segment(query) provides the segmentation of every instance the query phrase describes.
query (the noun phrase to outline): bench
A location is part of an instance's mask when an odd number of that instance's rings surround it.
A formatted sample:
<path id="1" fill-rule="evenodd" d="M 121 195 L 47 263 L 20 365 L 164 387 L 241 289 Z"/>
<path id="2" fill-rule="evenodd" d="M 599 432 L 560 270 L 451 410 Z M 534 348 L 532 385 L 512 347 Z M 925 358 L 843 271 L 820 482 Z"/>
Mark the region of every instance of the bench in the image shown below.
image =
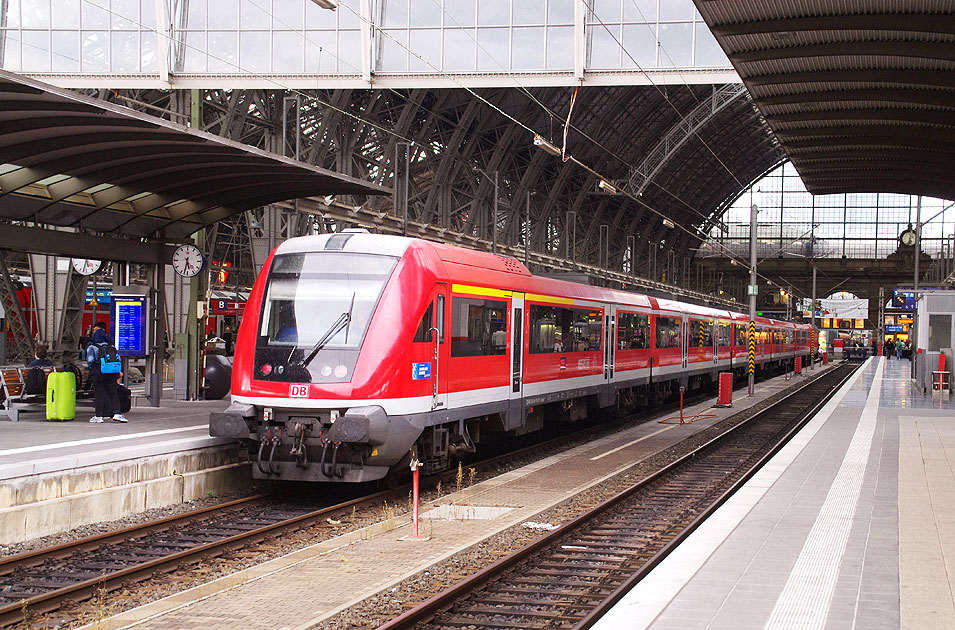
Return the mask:
<path id="1" fill-rule="evenodd" d="M 31 368 L 12 366 L 0 368 L 0 388 L 3 394 L 2 411 L 14 422 L 19 421 L 19 414 L 23 411 L 37 411 L 37 405 L 42 405 L 45 409 L 46 397 L 45 392 L 41 394 L 27 394 L 26 389 L 26 374 Z M 47 376 L 56 369 L 48 367 L 42 369 Z"/>

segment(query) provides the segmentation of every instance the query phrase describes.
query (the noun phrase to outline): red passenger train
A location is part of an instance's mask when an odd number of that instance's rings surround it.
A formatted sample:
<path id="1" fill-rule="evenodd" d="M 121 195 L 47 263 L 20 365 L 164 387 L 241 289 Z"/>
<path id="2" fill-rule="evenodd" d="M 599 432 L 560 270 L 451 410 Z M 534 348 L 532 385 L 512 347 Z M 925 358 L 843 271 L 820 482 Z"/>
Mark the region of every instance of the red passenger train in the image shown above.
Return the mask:
<path id="1" fill-rule="evenodd" d="M 666 397 L 682 385 L 692 389 L 714 381 L 719 371 L 745 372 L 748 316 L 669 300 L 534 276 L 518 260 L 417 239 L 348 231 L 341 233 L 290 239 L 273 250 L 252 290 L 236 340 L 230 408 L 211 417 L 211 435 L 240 438 L 253 448 L 255 478 L 335 482 L 364 482 L 406 470 L 413 450 L 427 473 L 447 469 L 460 453 L 474 451 L 482 435 L 489 432 L 520 434 L 541 429 L 546 421 L 579 419 L 600 407 L 632 408 L 653 396 Z M 756 355 L 759 368 L 779 367 L 810 352 L 810 326 L 758 318 Z"/>

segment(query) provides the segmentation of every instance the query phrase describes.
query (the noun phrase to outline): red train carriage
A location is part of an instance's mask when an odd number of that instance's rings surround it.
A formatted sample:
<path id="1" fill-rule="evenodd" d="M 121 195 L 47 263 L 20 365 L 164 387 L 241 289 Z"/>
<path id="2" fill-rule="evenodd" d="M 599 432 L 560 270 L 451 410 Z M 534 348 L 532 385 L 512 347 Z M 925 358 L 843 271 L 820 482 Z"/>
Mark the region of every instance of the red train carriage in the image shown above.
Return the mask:
<path id="1" fill-rule="evenodd" d="M 428 473 L 448 468 L 457 454 L 474 451 L 484 432 L 522 433 L 543 428 L 544 419 L 574 421 L 601 407 L 629 408 L 653 395 L 666 397 L 680 386 L 699 387 L 714 381 L 719 371 L 733 370 L 741 374 L 747 364 L 746 333 L 749 319 L 740 314 L 641 295 L 536 277 L 513 259 L 420 240 L 355 232 L 290 239 L 274 250 L 252 290 L 236 339 L 231 407 L 211 419 L 210 434 L 243 439 L 254 448 L 254 477 L 288 480 L 359 482 L 381 479 L 391 471 L 404 471 L 413 449 Z M 779 366 L 808 353 L 808 327 L 759 318 L 758 361 L 761 367 Z"/>

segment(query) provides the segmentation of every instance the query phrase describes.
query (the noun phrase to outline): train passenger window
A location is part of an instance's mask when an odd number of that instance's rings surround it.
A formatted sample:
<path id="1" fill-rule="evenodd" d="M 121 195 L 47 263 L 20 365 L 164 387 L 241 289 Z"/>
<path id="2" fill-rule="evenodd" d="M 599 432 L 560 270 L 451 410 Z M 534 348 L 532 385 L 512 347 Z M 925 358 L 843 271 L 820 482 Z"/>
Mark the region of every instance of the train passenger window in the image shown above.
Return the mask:
<path id="1" fill-rule="evenodd" d="M 602 310 L 588 310 L 538 305 L 530 305 L 530 352 L 537 354 L 543 353 L 597 351 L 602 350 Z"/>
<path id="2" fill-rule="evenodd" d="M 658 349 L 669 348 L 681 348 L 681 322 L 680 318 L 664 317 L 657 316 L 656 321 L 656 346 Z"/>
<path id="3" fill-rule="evenodd" d="M 649 348 L 649 339 L 650 335 L 649 316 L 632 313 L 618 313 L 617 322 L 617 339 L 618 349 L 622 350 L 629 349 L 645 349 Z"/>
<path id="4" fill-rule="evenodd" d="M 727 347 L 731 345 L 731 324 L 726 322 L 719 322 L 718 327 L 718 347 Z"/>
<path id="5" fill-rule="evenodd" d="M 736 345 L 743 346 L 748 346 L 748 326 L 745 324 L 736 324 Z"/>
<path id="6" fill-rule="evenodd" d="M 689 347 L 712 347 L 712 323 L 699 320 L 690 320 L 689 325 Z"/>
<path id="7" fill-rule="evenodd" d="M 507 307 L 505 302 L 455 297 L 452 302 L 451 356 L 456 357 L 502 355 L 506 354 L 506 311 Z"/>
<path id="8" fill-rule="evenodd" d="M 414 337 L 413 342 L 431 342 L 433 338 L 432 336 L 433 320 L 433 304 L 428 306 L 428 307 L 420 321 Z"/>

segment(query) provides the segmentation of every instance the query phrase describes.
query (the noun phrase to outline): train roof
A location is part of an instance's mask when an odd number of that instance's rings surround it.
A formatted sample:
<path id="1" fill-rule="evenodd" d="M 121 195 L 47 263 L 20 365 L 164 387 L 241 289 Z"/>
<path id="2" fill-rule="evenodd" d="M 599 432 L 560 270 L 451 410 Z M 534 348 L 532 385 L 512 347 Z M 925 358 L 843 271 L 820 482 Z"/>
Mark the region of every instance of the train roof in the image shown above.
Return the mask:
<path id="1" fill-rule="evenodd" d="M 600 302 L 612 301 L 619 304 L 641 308 L 694 314 L 708 317 L 729 319 L 735 321 L 749 321 L 747 314 L 661 298 L 650 297 L 640 293 L 604 288 L 534 275 L 519 261 L 513 258 L 442 243 L 393 235 L 372 234 L 364 230 L 345 230 L 339 233 L 298 237 L 287 240 L 276 248 L 275 254 L 332 251 L 385 255 L 401 257 L 410 249 L 427 250 L 447 268 L 451 277 L 464 276 L 468 282 L 493 285 L 502 283 L 506 278 L 498 274 L 506 274 L 508 283 L 516 289 L 532 293 L 550 294 Z M 792 328 L 807 326 L 757 316 L 756 323 Z"/>

